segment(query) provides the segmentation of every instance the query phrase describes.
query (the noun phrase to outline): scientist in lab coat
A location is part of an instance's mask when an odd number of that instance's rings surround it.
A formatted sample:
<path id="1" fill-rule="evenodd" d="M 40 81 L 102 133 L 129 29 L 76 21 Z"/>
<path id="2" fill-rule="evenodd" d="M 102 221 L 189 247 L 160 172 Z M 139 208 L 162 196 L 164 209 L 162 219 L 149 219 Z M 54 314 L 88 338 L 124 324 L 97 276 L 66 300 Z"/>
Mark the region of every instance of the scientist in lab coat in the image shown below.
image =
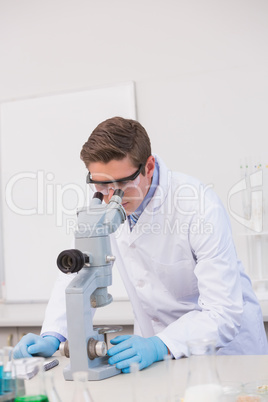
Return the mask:
<path id="1" fill-rule="evenodd" d="M 177 359 L 188 355 L 187 342 L 199 338 L 215 339 L 218 354 L 268 354 L 267 341 L 260 307 L 250 281 L 237 257 L 228 216 L 220 200 L 209 186 L 204 186 L 199 180 L 181 173 L 171 172 L 159 157 L 151 153 L 150 140 L 144 128 L 137 121 L 115 117 L 99 124 L 82 148 L 81 157 L 89 171 L 87 181 L 95 190 L 103 193 L 104 201 L 108 202 L 116 188 L 124 189 L 122 204 L 127 214 L 127 220 L 111 237 L 113 252 L 117 260 L 117 265 L 132 305 L 135 319 L 133 336 L 119 336 L 110 341 L 114 346 L 108 350 L 109 364 L 114 364 L 124 372 L 129 372 L 131 363 L 138 362 L 141 369 L 164 358 L 168 353 Z M 60 342 L 68 339 L 65 306 L 65 289 L 72 277 L 60 273 L 51 296 L 40 336 L 27 334 L 14 349 L 14 357 L 38 355 L 51 356 L 58 348 Z"/>

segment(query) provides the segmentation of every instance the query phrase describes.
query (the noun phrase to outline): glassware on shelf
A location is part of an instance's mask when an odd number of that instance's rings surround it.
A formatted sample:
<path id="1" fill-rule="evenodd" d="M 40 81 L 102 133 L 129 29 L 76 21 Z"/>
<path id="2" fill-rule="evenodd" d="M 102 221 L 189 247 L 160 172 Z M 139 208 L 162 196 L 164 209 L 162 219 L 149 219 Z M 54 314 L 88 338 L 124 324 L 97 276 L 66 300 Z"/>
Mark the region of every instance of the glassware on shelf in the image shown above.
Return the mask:
<path id="1" fill-rule="evenodd" d="M 233 194 L 240 193 L 242 198 L 243 215 L 230 211 L 235 220 L 244 226 L 245 245 L 247 252 L 246 258 L 247 258 L 246 270 L 251 279 L 254 290 L 259 300 L 268 300 L 268 271 L 267 267 L 268 255 L 268 171 L 267 156 L 264 157 L 247 157 L 240 163 L 241 179 L 233 188 Z"/>

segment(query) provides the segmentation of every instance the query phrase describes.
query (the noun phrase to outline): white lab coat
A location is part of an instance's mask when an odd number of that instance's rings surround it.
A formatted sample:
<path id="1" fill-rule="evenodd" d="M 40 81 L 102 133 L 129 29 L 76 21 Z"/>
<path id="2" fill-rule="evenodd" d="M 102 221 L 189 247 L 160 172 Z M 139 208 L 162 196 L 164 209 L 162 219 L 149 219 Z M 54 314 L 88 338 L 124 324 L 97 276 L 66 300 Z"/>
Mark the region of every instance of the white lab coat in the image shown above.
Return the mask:
<path id="1" fill-rule="evenodd" d="M 264 329 L 261 309 L 252 289 L 250 281 L 237 257 L 232 237 L 229 219 L 225 210 L 217 196 L 210 188 L 206 188 L 196 179 L 183 174 L 169 171 L 160 158 L 156 157 L 159 168 L 159 184 L 153 197 L 141 215 L 131 233 L 127 220 L 111 237 L 112 247 L 118 268 L 132 304 L 135 318 L 134 332 L 145 337 L 158 335 L 163 341 L 176 359 L 188 355 L 187 344 L 191 339 L 204 338 L 215 338 L 218 354 L 268 354 L 267 340 Z M 42 333 L 56 331 L 67 338 L 64 289 L 71 278 L 61 273 L 48 305 Z"/>

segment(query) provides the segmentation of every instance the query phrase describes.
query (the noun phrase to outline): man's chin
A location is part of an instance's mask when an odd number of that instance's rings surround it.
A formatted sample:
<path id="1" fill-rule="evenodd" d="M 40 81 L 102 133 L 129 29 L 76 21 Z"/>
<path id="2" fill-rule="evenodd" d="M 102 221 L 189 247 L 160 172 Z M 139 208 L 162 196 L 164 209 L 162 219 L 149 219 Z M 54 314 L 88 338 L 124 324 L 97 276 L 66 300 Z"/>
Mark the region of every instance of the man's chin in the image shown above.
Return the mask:
<path id="1" fill-rule="evenodd" d="M 126 210 L 124 207 L 127 217 L 128 216 L 130 216 L 131 215 L 133 211 Z"/>
<path id="2" fill-rule="evenodd" d="M 122 203 L 122 205 L 125 211 L 127 216 L 131 215 L 134 211 L 133 211 L 129 209 L 129 205 L 128 204 L 130 203 L 126 202 L 128 203 Z"/>

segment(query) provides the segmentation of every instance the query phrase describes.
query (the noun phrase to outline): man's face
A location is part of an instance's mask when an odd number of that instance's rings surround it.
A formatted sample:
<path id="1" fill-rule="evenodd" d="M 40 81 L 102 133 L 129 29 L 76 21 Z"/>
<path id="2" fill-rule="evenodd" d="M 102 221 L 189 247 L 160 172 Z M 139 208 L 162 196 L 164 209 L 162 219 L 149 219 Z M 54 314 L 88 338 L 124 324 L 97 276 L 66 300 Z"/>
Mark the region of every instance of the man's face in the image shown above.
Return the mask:
<path id="1" fill-rule="evenodd" d="M 114 181 L 114 183 L 108 184 L 104 192 L 104 201 L 108 203 L 114 192 L 114 188 L 122 188 L 124 192 L 122 203 L 127 215 L 129 215 L 135 211 L 142 202 L 150 187 L 155 165 L 155 160 L 153 156 L 150 156 L 147 161 L 145 167 L 145 175 L 139 174 L 136 179 L 125 182 L 115 182 L 118 180 L 132 175 L 137 171 L 137 167 L 134 166 L 128 156 L 121 160 L 113 160 L 107 163 L 99 162 L 92 162 L 88 165 L 88 169 L 91 174 L 91 178 L 94 180 L 103 181 Z M 97 184 L 96 187 L 96 191 L 99 191 Z"/>

